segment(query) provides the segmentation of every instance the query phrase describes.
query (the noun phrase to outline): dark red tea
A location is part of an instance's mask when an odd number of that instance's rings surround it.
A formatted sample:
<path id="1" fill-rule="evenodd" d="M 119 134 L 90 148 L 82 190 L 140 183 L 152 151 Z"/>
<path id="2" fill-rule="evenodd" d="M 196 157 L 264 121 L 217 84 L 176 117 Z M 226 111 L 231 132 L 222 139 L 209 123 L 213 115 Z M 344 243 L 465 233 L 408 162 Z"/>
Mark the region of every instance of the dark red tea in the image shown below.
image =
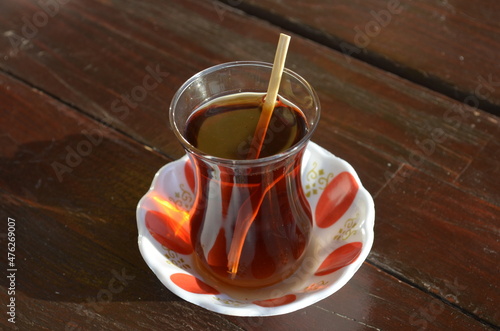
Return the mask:
<path id="1" fill-rule="evenodd" d="M 264 94 L 258 93 L 241 93 L 219 98 L 205 105 L 194 113 L 188 120 L 185 136 L 191 144 L 207 154 L 223 158 L 239 160 L 247 158 L 250 148 L 255 148 L 251 144 L 261 112 Z M 260 155 L 260 158 L 276 154 L 284 151 L 294 145 L 306 134 L 307 127 L 303 113 L 285 100 L 279 100 L 275 106 Z"/>
<path id="2" fill-rule="evenodd" d="M 299 265 L 308 242 L 312 221 L 310 209 L 301 188 L 300 171 L 303 148 L 273 162 L 260 162 L 256 160 L 250 164 L 216 162 L 190 154 L 196 173 L 196 201 L 191 214 L 191 236 L 198 268 L 207 277 L 233 285 L 247 287 L 262 287 L 279 282 L 291 275 Z M 207 154 L 222 158 L 239 160 L 246 159 L 260 114 L 263 94 L 241 93 L 212 101 L 195 112 L 188 120 L 185 136 L 191 144 Z M 302 139 L 307 131 L 307 124 L 301 111 L 284 100 L 280 100 L 275 107 L 260 156 L 265 157 L 285 151 Z M 238 258 L 237 268 L 231 268 L 230 251 L 237 247 Z"/>

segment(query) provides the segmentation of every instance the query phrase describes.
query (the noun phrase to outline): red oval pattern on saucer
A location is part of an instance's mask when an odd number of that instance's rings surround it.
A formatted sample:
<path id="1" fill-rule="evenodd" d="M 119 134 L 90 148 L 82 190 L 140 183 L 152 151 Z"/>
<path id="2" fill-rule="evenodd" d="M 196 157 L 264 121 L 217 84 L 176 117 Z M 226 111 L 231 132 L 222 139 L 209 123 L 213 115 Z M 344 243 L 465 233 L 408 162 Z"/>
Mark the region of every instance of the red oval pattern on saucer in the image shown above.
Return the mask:
<path id="1" fill-rule="evenodd" d="M 359 186 L 354 177 L 349 172 L 342 172 L 333 179 L 327 186 L 323 192 L 318 202 L 315 213 L 317 225 L 321 228 L 326 228 L 331 226 L 338 221 L 349 208 L 355 199 Z"/>
<path id="2" fill-rule="evenodd" d="M 357 259 L 361 252 L 362 248 L 362 242 L 353 242 L 344 245 L 340 247 L 335 250 L 325 259 L 316 272 L 314 276 L 321 276 L 329 274 L 334 272 L 352 263 Z"/>
<path id="3" fill-rule="evenodd" d="M 175 273 L 170 276 L 170 279 L 179 287 L 186 291 L 197 294 L 211 294 L 216 295 L 221 293 L 205 283 L 194 276 L 182 273 Z"/>
<path id="4" fill-rule="evenodd" d="M 285 305 L 290 303 L 296 300 L 296 295 L 292 294 L 290 294 L 283 296 L 283 297 L 270 299 L 257 301 L 253 301 L 253 303 L 259 306 L 264 307 L 275 307 Z"/>
<path id="5" fill-rule="evenodd" d="M 145 216 L 145 225 L 154 239 L 164 246 L 180 254 L 185 254 L 183 255 L 191 254 L 193 250 L 190 240 L 189 233 L 185 227 L 179 227 L 179 223 L 174 217 L 170 217 L 166 214 L 155 211 L 148 211 Z"/>

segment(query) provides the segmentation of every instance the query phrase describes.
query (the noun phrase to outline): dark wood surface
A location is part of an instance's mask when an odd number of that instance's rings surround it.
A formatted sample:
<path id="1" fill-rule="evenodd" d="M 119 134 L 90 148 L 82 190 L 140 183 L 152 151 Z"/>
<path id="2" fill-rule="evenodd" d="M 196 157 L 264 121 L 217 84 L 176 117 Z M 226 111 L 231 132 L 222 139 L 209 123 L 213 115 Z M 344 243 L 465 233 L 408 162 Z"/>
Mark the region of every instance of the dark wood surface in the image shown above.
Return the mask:
<path id="1" fill-rule="evenodd" d="M 421 1 L 409 0 L 341 0 L 335 1 L 323 0 L 301 1 L 248 0 L 227 0 L 226 2 L 261 17 L 271 18 L 280 25 L 326 44 L 340 51 L 347 56 L 354 56 L 396 73 L 406 78 L 460 100 L 475 105 L 477 100 L 466 99 L 471 95 L 476 95 L 482 108 L 500 115 L 498 108 L 500 104 L 500 81 L 495 73 L 500 72 L 500 64 L 497 59 L 500 55 L 500 2 L 493 0 L 472 1 L 456 0 L 425 0 Z"/>
<path id="2" fill-rule="evenodd" d="M 371 10 L 387 9 L 388 1 L 228 1 L 229 5 L 218 1 L 62 1 L 51 9 L 46 21 L 38 21 L 44 12 L 37 1 L 9 0 L 0 3 L 0 190 L 3 228 L 0 232 L 2 279 L 0 296 L 3 308 L 7 303 L 7 218 L 16 219 L 16 325 L 8 322 L 5 312 L 0 320 L 0 328 L 26 330 L 121 330 L 306 330 L 447 330 L 489 330 L 500 326 L 499 304 L 500 246 L 500 137 L 498 113 L 500 102 L 500 32 L 497 1 L 401 1 L 404 10 L 352 58 L 340 48 L 355 44 L 353 27 L 368 24 Z M 159 168 L 184 154 L 168 125 L 168 105 L 173 94 L 186 79 L 208 66 L 234 60 L 272 61 L 279 31 L 293 36 L 286 65 L 306 78 L 318 92 L 323 108 L 321 121 L 312 140 L 352 164 L 376 202 L 375 242 L 369 257 L 350 282 L 334 295 L 309 307 L 287 315 L 262 318 L 233 317 L 212 313 L 182 300 L 164 288 L 144 262 L 138 250 L 135 208 Z M 65 164 L 68 152 L 90 136 L 101 137 L 88 154 L 78 159 L 63 173 L 54 170 L 54 163 Z M 123 101 L 150 71 L 156 71 L 158 83 L 143 100 Z M 127 286 L 105 303 L 96 298 L 118 271 L 127 277 Z M 477 80 L 479 76 L 490 80 L 489 84 Z M 30 32 L 29 23 L 40 25 Z"/>

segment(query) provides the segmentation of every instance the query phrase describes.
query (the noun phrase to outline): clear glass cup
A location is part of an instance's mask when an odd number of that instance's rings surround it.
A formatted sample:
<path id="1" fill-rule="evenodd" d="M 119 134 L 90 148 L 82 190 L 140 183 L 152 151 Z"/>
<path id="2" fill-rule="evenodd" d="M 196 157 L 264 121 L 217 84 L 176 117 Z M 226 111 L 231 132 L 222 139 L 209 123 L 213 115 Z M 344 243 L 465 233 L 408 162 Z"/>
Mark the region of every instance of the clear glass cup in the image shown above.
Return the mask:
<path id="1" fill-rule="evenodd" d="M 260 62 L 229 62 L 209 68 L 198 73 L 184 83 L 175 94 L 170 107 L 170 121 L 172 129 L 188 154 L 195 176 L 195 202 L 190 212 L 190 231 L 196 264 L 198 271 L 215 282 L 250 288 L 262 287 L 277 283 L 287 278 L 299 267 L 310 238 L 312 219 L 310 207 L 302 190 L 301 177 L 301 164 L 303 153 L 318 122 L 320 114 L 320 106 L 318 98 L 312 87 L 301 77 L 288 69 L 284 70 L 278 95 L 301 111 L 307 129 L 298 142 L 284 151 L 257 159 L 230 159 L 210 155 L 194 146 L 187 137 L 187 122 L 193 113 L 218 97 L 248 92 L 266 93 L 273 64 Z M 279 126 L 270 123 L 267 136 L 280 134 Z M 240 143 L 238 148 L 251 149 L 251 139 Z"/>

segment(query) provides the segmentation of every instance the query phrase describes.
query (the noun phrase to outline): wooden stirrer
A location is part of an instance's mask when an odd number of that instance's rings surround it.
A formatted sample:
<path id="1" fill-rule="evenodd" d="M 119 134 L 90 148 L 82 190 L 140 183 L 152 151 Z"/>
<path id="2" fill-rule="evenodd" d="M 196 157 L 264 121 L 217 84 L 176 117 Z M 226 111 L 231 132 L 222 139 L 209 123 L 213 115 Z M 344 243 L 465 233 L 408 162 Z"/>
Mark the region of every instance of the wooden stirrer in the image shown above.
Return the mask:
<path id="1" fill-rule="evenodd" d="M 289 43 L 290 41 L 290 36 L 284 34 L 280 34 L 278 45 L 273 65 L 267 92 L 259 120 L 252 142 L 249 154 L 247 159 L 255 159 L 259 157 L 263 144 L 271 117 L 275 106 Z M 253 214 L 243 218 L 239 212 L 228 256 L 228 268 L 232 279 L 234 279 L 238 270 L 239 263 L 243 245 L 249 229 L 257 214 L 257 208 Z M 262 195 L 259 204 L 261 204 L 268 189 L 276 183 L 272 183 Z"/>
<path id="2" fill-rule="evenodd" d="M 260 117 L 253 137 L 250 150 L 247 159 L 257 159 L 261 152 L 267 131 L 275 105 L 281 80 L 283 70 L 290 40 L 291 37 L 281 32 L 275 56 L 270 79 L 268 86 L 267 92 Z"/>

